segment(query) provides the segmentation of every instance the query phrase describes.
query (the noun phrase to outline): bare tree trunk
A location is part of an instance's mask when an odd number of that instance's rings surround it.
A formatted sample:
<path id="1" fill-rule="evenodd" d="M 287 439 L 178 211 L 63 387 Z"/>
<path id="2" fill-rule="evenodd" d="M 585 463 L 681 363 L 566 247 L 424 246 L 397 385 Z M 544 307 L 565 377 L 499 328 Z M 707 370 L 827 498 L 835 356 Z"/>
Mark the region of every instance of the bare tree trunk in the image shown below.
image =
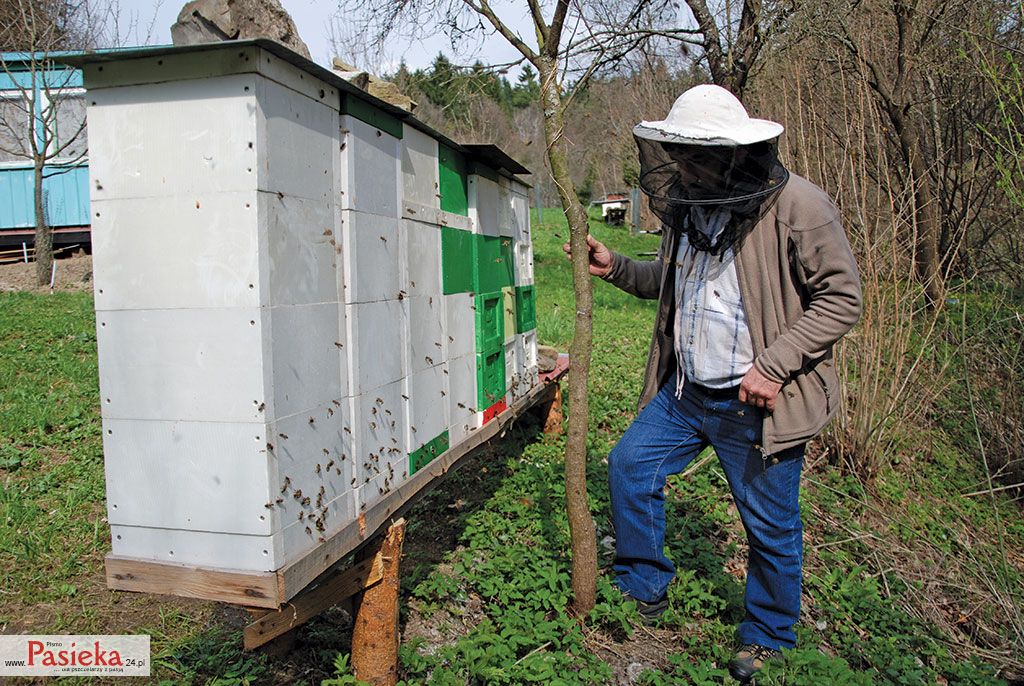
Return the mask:
<path id="1" fill-rule="evenodd" d="M 915 266 L 917 277 L 922 285 L 929 310 L 940 307 L 944 297 L 944 287 L 938 247 L 941 224 L 938 208 L 938 200 L 935 196 L 921 148 L 920 138 L 915 128 L 899 108 L 889 105 L 885 108 L 898 138 L 902 157 L 909 173 L 914 199 L 914 223 L 916 227 Z"/>
<path id="2" fill-rule="evenodd" d="M 551 172 L 569 225 L 576 313 L 574 336 L 570 347 L 569 394 L 570 408 L 565 463 L 566 504 L 571 536 L 572 560 L 572 613 L 583 617 L 595 606 L 597 561 L 595 525 L 589 508 L 587 492 L 587 439 L 589 410 L 588 381 L 592 347 L 592 318 L 593 300 L 587 241 L 588 225 L 586 213 L 579 201 L 569 172 L 564 136 L 564 110 L 557 79 L 557 67 L 551 60 L 540 68 L 545 137 Z"/>
<path id="3" fill-rule="evenodd" d="M 944 299 L 944 284 L 938 247 L 941 228 L 938 207 L 938 199 L 935 195 L 928 172 L 922 161 L 920 151 L 913 152 L 910 162 L 914 190 L 916 222 L 918 234 L 915 255 L 917 274 L 923 286 L 927 303 L 930 309 L 941 307 Z"/>
<path id="4" fill-rule="evenodd" d="M 36 222 L 34 240 L 34 245 L 36 264 L 36 275 L 37 285 L 41 286 L 48 285 L 50 281 L 53 261 L 53 237 L 47 220 L 43 184 L 43 168 L 44 160 L 37 157 L 34 161 L 34 204 Z"/>
<path id="5" fill-rule="evenodd" d="M 701 31 L 701 43 L 713 83 L 723 87 L 742 99 L 751 71 L 758 60 L 763 46 L 762 26 L 763 16 L 761 0 L 743 0 L 741 13 L 738 24 L 724 23 L 719 27 L 716 16 L 705 0 L 685 0 Z"/>

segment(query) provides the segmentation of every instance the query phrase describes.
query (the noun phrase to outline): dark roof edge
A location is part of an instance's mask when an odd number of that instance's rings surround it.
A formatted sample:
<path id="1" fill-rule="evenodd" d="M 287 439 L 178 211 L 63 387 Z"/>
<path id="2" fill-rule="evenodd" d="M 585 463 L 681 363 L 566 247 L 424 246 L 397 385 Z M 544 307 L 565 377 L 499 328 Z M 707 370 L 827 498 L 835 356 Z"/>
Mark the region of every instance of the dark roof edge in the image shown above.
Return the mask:
<path id="1" fill-rule="evenodd" d="M 486 163 L 498 170 L 504 170 L 511 174 L 531 174 L 530 170 L 525 167 L 494 144 L 463 144 L 463 148 L 467 149 L 472 157 Z"/>

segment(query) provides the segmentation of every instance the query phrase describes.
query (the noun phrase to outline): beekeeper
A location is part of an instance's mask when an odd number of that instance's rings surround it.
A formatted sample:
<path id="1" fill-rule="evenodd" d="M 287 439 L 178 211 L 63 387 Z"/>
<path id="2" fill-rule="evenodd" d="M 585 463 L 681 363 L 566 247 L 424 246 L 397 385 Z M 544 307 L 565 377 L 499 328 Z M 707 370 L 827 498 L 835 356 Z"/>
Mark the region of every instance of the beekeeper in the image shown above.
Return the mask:
<path id="1" fill-rule="evenodd" d="M 668 607 L 667 590 L 676 570 L 664 553 L 666 477 L 682 471 L 706 447 L 712 445 L 727 479 L 749 542 L 744 618 L 738 628 L 739 650 L 728 666 L 733 677 L 745 683 L 783 648 L 793 648 L 801 598 L 802 528 L 798 497 L 805 446 L 840 408 L 840 389 L 832 348 L 861 316 L 861 292 L 858 271 L 835 204 L 819 187 L 787 170 L 777 157 L 781 124 L 750 117 L 739 100 L 723 88 L 702 84 L 681 94 L 664 121 L 643 121 L 633 129 L 641 164 L 641 186 L 664 227 L 658 259 L 641 262 L 613 252 L 589 236 L 591 273 L 638 297 L 659 301 L 638 415 L 608 457 L 612 515 L 616 537 L 616 584 L 650 622 Z"/>

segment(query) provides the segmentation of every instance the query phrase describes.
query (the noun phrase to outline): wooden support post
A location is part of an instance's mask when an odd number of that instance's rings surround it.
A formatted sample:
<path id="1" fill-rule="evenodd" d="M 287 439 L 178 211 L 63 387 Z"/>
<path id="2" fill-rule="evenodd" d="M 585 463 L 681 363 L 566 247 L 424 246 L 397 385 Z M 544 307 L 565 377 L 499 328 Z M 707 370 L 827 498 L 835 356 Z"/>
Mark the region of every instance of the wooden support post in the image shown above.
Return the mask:
<path id="1" fill-rule="evenodd" d="M 355 616 L 352 641 L 352 667 L 356 677 L 375 686 L 394 686 L 398 681 L 399 615 L 399 567 L 405 530 L 405 519 L 398 519 L 388 528 L 376 557 L 381 561 L 382 581 L 364 591 Z"/>
<path id="2" fill-rule="evenodd" d="M 560 436 L 563 431 L 562 394 L 560 384 L 556 381 L 551 384 L 552 390 L 550 400 L 545 403 L 543 407 L 544 426 L 543 433 L 547 435 Z"/>
<path id="3" fill-rule="evenodd" d="M 243 633 L 243 644 L 246 649 L 258 648 L 260 652 L 272 657 L 282 657 L 288 654 L 293 648 L 297 638 L 298 630 L 297 626 L 270 637 L 254 636 L 255 632 L 251 627 L 260 627 L 268 616 L 277 613 L 261 608 L 245 608 L 254 621 Z"/>
<path id="4" fill-rule="evenodd" d="M 346 569 L 335 570 L 277 610 L 249 609 L 254 621 L 244 629 L 244 648 L 249 649 L 259 647 L 291 634 L 302 624 L 310 620 L 324 610 L 341 602 L 366 588 L 378 583 L 382 578 L 382 561 L 378 558 L 364 560 Z"/>

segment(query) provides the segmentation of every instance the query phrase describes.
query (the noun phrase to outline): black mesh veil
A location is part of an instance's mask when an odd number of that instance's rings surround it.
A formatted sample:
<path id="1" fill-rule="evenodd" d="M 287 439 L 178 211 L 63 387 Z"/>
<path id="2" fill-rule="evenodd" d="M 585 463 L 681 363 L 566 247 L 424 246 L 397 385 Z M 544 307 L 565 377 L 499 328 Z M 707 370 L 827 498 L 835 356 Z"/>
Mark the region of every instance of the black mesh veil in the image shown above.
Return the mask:
<path id="1" fill-rule="evenodd" d="M 770 210 L 789 177 L 789 173 L 777 158 L 777 139 L 746 145 L 705 145 L 656 141 L 635 135 L 641 167 L 640 187 L 648 196 L 651 209 L 669 230 L 686 233 L 691 245 L 697 249 L 717 255 L 740 242 L 762 216 Z M 696 221 L 694 215 L 726 212 L 730 213 L 721 232 L 712 237 L 697 228 L 707 222 Z"/>

